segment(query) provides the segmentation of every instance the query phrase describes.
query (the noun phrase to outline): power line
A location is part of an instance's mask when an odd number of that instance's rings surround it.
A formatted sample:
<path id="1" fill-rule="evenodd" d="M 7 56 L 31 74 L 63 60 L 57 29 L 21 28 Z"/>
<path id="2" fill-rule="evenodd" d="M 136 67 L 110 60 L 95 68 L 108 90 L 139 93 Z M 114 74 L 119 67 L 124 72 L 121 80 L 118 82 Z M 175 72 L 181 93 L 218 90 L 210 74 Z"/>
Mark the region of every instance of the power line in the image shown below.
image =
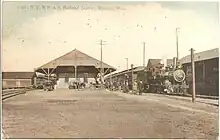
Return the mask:
<path id="1" fill-rule="evenodd" d="M 143 42 L 143 65 L 145 68 L 145 42 Z"/>
<path id="2" fill-rule="evenodd" d="M 180 28 L 176 28 L 176 41 L 177 55 L 177 61 L 179 61 L 179 47 L 178 36 L 178 32 Z"/>
<path id="3" fill-rule="evenodd" d="M 190 49 L 191 53 L 191 60 L 192 70 L 191 68 L 192 72 L 192 102 L 195 102 L 196 95 L 195 82 L 195 68 L 194 55 L 194 51 L 196 51 L 192 48 Z"/>
<path id="4" fill-rule="evenodd" d="M 103 88 L 103 75 L 104 77 L 103 73 L 104 75 L 103 62 L 103 48 L 102 50 L 103 45 L 107 45 L 102 43 L 106 42 L 107 41 L 100 40 L 101 52 L 101 62 L 100 66 L 101 70 L 100 69 L 101 79 L 101 85 Z"/>
<path id="5" fill-rule="evenodd" d="M 103 45 L 107 45 L 102 43 L 106 42 L 107 41 L 100 40 L 101 52 L 101 65 L 100 63 L 101 67 L 101 74 L 103 74 L 104 73 L 103 68 L 103 47 L 102 49 Z"/>

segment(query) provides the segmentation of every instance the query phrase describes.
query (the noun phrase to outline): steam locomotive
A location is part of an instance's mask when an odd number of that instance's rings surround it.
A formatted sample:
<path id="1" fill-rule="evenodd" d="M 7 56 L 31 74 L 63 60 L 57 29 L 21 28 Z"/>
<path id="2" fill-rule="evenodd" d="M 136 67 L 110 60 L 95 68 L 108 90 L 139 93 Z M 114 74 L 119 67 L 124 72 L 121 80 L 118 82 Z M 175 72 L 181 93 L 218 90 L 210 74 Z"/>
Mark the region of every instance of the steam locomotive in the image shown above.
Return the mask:
<path id="1" fill-rule="evenodd" d="M 165 67 L 163 63 L 159 63 L 155 65 L 151 65 L 151 67 L 145 67 L 144 70 L 135 71 L 132 77 L 132 73 L 131 70 L 122 72 L 116 76 L 108 77 L 105 80 L 106 83 L 111 83 L 114 85 L 115 89 L 120 85 L 124 90 L 122 91 L 127 92 L 133 88 L 133 91 L 136 84 L 137 86 L 142 88 L 137 90 L 143 90 L 143 86 L 144 88 L 144 92 L 147 93 L 147 92 L 154 93 L 186 93 L 188 88 L 190 87 L 186 83 L 186 75 L 184 71 L 182 70 L 181 65 L 176 66 L 177 60 L 173 59 L 173 64 L 168 67 Z M 118 86 L 117 83 L 120 83 Z M 108 87 L 110 86 L 105 86 Z"/>
<path id="2" fill-rule="evenodd" d="M 144 86 L 144 90 L 145 92 L 156 93 L 186 93 L 188 88 L 189 88 L 189 85 L 186 84 L 186 77 L 185 72 L 181 69 L 180 65 L 177 67 L 166 67 L 164 70 L 164 66 L 160 64 L 148 70 L 145 70 L 139 73 L 138 73 L 137 77 L 138 81 L 143 81 Z"/>

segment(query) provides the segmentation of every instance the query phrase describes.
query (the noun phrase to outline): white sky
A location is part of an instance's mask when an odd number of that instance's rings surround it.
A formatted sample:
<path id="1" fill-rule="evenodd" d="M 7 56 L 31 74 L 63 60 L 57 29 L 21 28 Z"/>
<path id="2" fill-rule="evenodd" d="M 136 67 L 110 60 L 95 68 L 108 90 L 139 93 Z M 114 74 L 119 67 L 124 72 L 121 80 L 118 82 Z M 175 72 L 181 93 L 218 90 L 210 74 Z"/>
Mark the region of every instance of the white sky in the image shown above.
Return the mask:
<path id="1" fill-rule="evenodd" d="M 106 40 L 106 44 L 103 48 L 103 61 L 117 68 L 120 66 L 120 70 L 126 69 L 126 62 L 124 58 L 129 58 L 129 67 L 132 62 L 135 66 L 139 66 L 143 64 L 143 51 L 142 42 L 146 41 L 146 63 L 148 58 L 163 58 L 161 57 L 173 58 L 176 54 L 175 28 L 180 26 L 179 39 L 179 53 L 180 57 L 190 54 L 189 50 L 192 46 L 197 52 L 219 47 L 220 41 L 219 27 L 216 19 L 207 18 L 196 12 L 193 8 L 189 9 L 183 7 L 179 10 L 174 10 L 158 3 L 148 3 L 144 4 L 120 4 L 121 10 L 94 10 L 98 8 L 94 5 L 92 10 L 58 10 L 36 17 L 32 16 L 22 22 L 18 25 L 14 27 L 12 32 L 7 32 L 7 37 L 3 38 L 3 71 L 32 71 L 36 68 L 72 50 L 77 49 L 95 58 L 100 59 L 100 47 L 99 43 L 100 39 Z M 116 4 L 106 4 L 101 7 L 110 7 L 115 8 Z M 7 20 L 3 18 L 3 24 L 10 21 L 8 16 Z M 3 32 L 3 36 L 8 30 L 4 29 Z M 25 11 L 19 10 L 17 13 Z M 84 5 L 84 7 L 92 7 L 88 6 Z M 12 29 L 12 25 L 8 27 Z M 157 30 L 153 30 L 155 26 Z M 26 11 L 30 13 L 32 11 Z"/>

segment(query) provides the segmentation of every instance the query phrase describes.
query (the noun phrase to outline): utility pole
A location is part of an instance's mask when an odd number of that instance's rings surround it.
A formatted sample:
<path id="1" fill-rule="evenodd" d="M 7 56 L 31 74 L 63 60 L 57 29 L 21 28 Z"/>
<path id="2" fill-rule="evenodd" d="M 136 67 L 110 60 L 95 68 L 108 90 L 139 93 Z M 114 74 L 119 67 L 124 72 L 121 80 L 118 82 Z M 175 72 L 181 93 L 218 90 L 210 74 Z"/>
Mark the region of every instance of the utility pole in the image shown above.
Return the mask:
<path id="1" fill-rule="evenodd" d="M 194 56 L 194 51 L 196 51 L 192 48 L 190 49 L 191 53 L 191 57 L 192 69 L 192 101 L 194 104 L 196 96 L 195 87 L 195 69 Z"/>
<path id="2" fill-rule="evenodd" d="M 128 71 L 128 58 L 124 58 L 126 59 L 126 63 L 127 69 Z"/>
<path id="3" fill-rule="evenodd" d="M 103 75 L 104 77 L 103 73 L 104 75 L 103 63 L 102 52 L 103 54 L 102 50 L 102 46 L 106 44 L 103 44 L 104 41 L 102 40 L 100 40 L 101 52 L 101 62 L 100 66 L 101 70 L 100 69 L 101 79 L 101 85 L 103 88 Z"/>
<path id="4" fill-rule="evenodd" d="M 49 78 L 50 74 L 49 71 L 49 67 L 48 70 L 48 81 L 49 83 Z"/>
<path id="5" fill-rule="evenodd" d="M 134 90 L 134 81 L 133 70 L 133 66 L 135 65 L 131 64 L 131 76 L 132 84 L 131 82 L 132 88 L 132 94 Z"/>
<path id="6" fill-rule="evenodd" d="M 36 70 L 38 69 L 34 68 L 34 83 L 32 84 L 36 85 L 37 81 L 37 75 Z"/>
<path id="7" fill-rule="evenodd" d="M 143 42 L 143 65 L 145 68 L 145 42 Z"/>
<path id="8" fill-rule="evenodd" d="M 112 84 L 112 70 L 110 70 L 110 84 Z"/>
<path id="9" fill-rule="evenodd" d="M 75 50 L 75 54 L 74 58 L 75 56 L 75 62 L 74 60 L 75 64 L 75 81 L 77 81 L 77 59 L 76 52 Z"/>
<path id="10" fill-rule="evenodd" d="M 179 60 L 179 49 L 178 36 L 178 32 L 179 28 L 176 28 L 176 45 L 177 51 L 176 49 L 177 53 L 177 63 Z"/>
<path id="11" fill-rule="evenodd" d="M 102 60 L 103 62 L 102 57 L 102 47 L 103 43 L 101 39 L 100 43 L 101 47 L 101 65 L 100 63 L 101 69 L 101 74 L 103 73 L 103 69 L 102 62 L 103 64 Z"/>

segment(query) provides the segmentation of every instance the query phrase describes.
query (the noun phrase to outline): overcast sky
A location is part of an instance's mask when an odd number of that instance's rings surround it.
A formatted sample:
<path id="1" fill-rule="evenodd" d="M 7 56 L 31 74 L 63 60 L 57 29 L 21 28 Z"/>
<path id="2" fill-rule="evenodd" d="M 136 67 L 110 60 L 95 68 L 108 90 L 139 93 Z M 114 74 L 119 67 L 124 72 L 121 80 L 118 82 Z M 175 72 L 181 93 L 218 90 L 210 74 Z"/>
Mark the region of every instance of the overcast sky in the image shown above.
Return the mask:
<path id="1" fill-rule="evenodd" d="M 72 50 L 77 49 L 95 58 L 100 59 L 100 47 L 99 43 L 102 38 L 105 42 L 103 49 L 103 61 L 117 68 L 120 66 L 120 70 L 126 69 L 126 63 L 125 58 L 129 58 L 129 67 L 132 62 L 136 66 L 141 66 L 143 63 L 143 46 L 142 42 L 146 41 L 146 63 L 148 58 L 172 58 L 176 56 L 176 51 L 175 28 L 180 26 L 179 39 L 179 56 L 183 57 L 190 54 L 189 50 L 192 46 L 198 52 L 218 47 L 220 46 L 219 21 L 219 11 L 217 2 L 150 2 L 110 2 L 106 3 L 96 2 L 91 3 L 79 2 L 66 2 L 61 4 L 60 2 L 3 2 L 3 71 L 32 71 L 36 68 Z M 67 10 L 68 5 L 71 9 Z M 46 6 L 44 10 L 42 6 Z M 37 10 L 37 5 L 40 8 Z"/>

